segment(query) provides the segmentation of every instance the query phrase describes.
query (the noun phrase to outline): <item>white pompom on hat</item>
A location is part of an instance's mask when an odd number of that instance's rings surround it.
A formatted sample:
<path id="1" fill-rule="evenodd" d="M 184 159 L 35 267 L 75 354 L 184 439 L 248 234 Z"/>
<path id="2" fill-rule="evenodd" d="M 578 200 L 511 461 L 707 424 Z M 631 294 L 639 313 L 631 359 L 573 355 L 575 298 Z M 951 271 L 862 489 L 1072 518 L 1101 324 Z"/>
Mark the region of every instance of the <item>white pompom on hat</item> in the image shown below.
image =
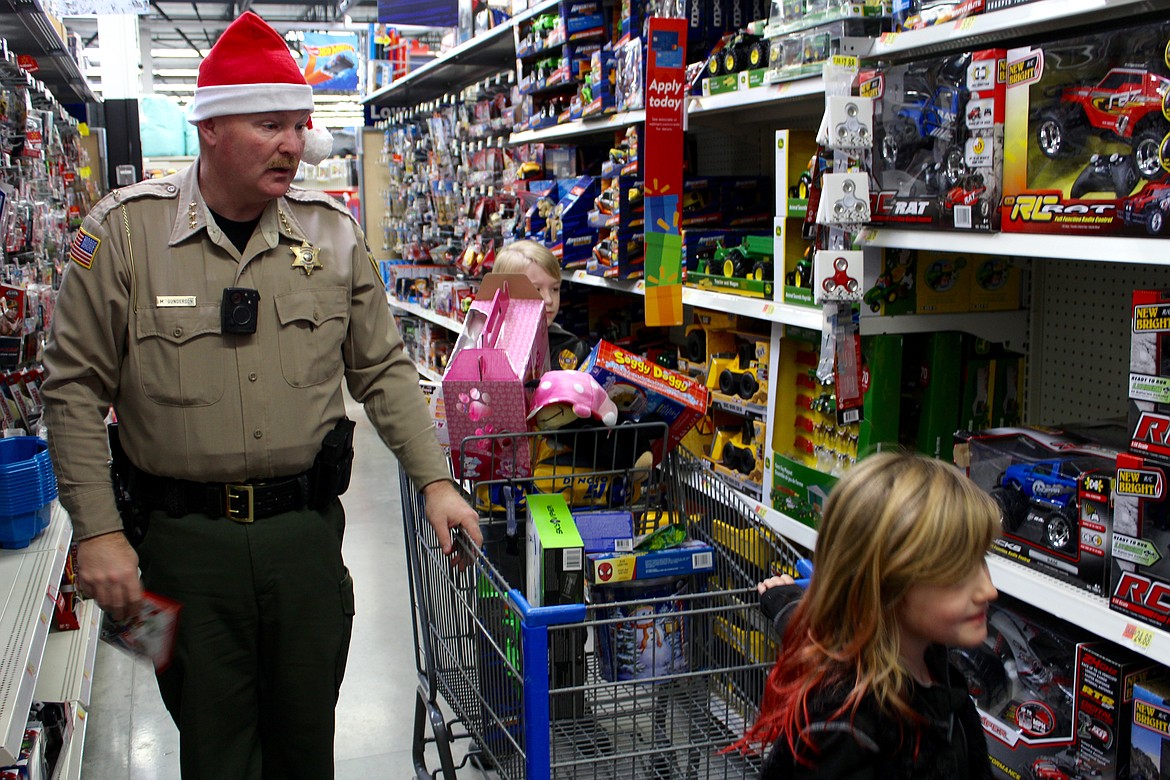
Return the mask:
<path id="1" fill-rule="evenodd" d="M 227 27 L 200 65 L 194 98 L 188 109 L 188 122 L 195 124 L 205 119 L 229 115 L 314 109 L 313 92 L 281 36 L 257 15 L 249 10 Z M 319 164 L 332 150 L 332 136 L 323 128 L 313 129 L 310 119 L 302 161 L 314 165 Z"/>

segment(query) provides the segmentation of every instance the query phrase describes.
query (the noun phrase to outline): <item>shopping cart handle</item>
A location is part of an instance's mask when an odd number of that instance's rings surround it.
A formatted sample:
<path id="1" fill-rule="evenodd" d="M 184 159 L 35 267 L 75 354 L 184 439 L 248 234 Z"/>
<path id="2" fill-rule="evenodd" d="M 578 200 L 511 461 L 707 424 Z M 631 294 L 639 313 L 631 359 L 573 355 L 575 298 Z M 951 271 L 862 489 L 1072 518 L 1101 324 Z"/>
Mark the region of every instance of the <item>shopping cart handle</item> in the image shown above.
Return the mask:
<path id="1" fill-rule="evenodd" d="M 800 577 L 795 580 L 795 583 L 802 588 L 807 589 L 809 585 L 813 571 L 813 564 L 811 560 L 806 558 L 801 558 L 796 561 L 795 568 Z"/>

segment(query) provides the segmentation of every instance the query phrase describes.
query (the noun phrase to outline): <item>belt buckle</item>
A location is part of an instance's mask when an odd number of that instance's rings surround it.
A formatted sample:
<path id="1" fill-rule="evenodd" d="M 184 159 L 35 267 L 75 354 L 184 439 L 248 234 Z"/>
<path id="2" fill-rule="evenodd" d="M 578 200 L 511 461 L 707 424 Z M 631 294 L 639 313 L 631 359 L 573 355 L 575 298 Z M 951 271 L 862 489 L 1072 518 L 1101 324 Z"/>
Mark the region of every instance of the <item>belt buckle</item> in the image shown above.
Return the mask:
<path id="1" fill-rule="evenodd" d="M 225 484 L 225 516 L 236 522 L 247 524 L 254 522 L 254 493 L 252 485 L 244 484 Z M 246 509 L 238 509 L 233 505 L 233 501 L 246 498 Z"/>

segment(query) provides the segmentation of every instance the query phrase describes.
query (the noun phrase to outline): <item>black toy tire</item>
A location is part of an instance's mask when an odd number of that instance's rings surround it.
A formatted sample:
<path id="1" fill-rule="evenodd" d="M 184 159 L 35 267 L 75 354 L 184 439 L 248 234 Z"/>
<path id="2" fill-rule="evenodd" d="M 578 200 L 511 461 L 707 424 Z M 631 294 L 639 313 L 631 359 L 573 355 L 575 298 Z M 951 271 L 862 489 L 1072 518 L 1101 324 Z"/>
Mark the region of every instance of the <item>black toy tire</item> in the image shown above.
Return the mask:
<path id="1" fill-rule="evenodd" d="M 722 59 L 720 54 L 712 55 L 708 60 L 706 69 L 708 77 L 714 77 L 720 75 Z"/>
<path id="2" fill-rule="evenodd" d="M 1148 127 L 1135 135 L 1133 143 L 1133 159 L 1138 174 L 1143 178 L 1150 180 L 1164 172 L 1161 160 L 1160 150 L 1170 128 L 1163 124 L 1155 123 L 1152 127 Z M 1118 193 L 1118 197 L 1125 197 L 1129 192 Z"/>
<path id="3" fill-rule="evenodd" d="M 916 127 L 912 121 L 904 117 L 897 117 L 887 129 L 881 144 L 881 156 L 888 170 L 905 170 L 912 160 L 915 152 L 921 143 Z"/>
<path id="4" fill-rule="evenodd" d="M 1013 486 L 994 487 L 990 494 L 1000 508 L 1002 526 L 1007 533 L 1014 533 L 1022 525 L 1027 509 L 1027 499 L 1019 489 Z"/>
<path id="5" fill-rule="evenodd" d="M 1063 510 L 1057 510 L 1050 513 L 1045 520 L 1044 534 L 1047 545 L 1052 549 L 1058 551 L 1066 551 L 1076 544 L 1076 523 Z"/>
<path id="6" fill-rule="evenodd" d="M 1079 152 L 1083 147 L 1087 138 L 1086 124 L 1083 116 L 1078 109 L 1070 110 L 1051 110 L 1043 113 L 1040 117 L 1036 132 L 1036 141 L 1038 147 L 1044 155 L 1052 159 L 1057 159 L 1071 156 Z"/>
<path id="7" fill-rule="evenodd" d="M 739 376 L 737 393 L 743 400 L 748 400 L 755 396 L 759 389 L 759 384 L 755 377 L 749 372 L 745 372 Z"/>
<path id="8" fill-rule="evenodd" d="M 701 329 L 697 329 L 688 334 L 686 338 L 686 349 L 687 359 L 691 362 L 697 364 L 704 363 L 707 359 L 706 331 Z"/>
<path id="9" fill-rule="evenodd" d="M 725 369 L 720 373 L 718 381 L 720 392 L 726 395 L 733 395 L 737 384 L 735 375 L 729 370 Z"/>
<path id="10" fill-rule="evenodd" d="M 743 68 L 744 58 L 737 49 L 733 48 L 729 50 L 725 50 L 721 58 L 722 72 L 726 74 L 739 72 Z"/>
<path id="11" fill-rule="evenodd" d="M 756 69 L 767 66 L 769 60 L 770 44 L 766 41 L 762 41 L 753 45 L 749 51 L 748 58 L 749 68 Z"/>
<path id="12" fill-rule="evenodd" d="M 1164 232 L 1166 225 L 1166 220 L 1165 215 L 1160 207 L 1155 205 L 1147 208 L 1147 213 L 1146 228 L 1149 235 L 1160 235 Z"/>

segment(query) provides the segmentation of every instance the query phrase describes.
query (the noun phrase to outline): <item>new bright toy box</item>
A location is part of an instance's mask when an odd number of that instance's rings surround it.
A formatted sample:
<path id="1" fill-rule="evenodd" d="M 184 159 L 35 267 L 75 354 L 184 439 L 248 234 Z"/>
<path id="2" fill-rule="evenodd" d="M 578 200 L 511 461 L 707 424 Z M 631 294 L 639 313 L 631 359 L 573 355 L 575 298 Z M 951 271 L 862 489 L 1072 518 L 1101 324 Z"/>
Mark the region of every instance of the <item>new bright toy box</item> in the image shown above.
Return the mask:
<path id="1" fill-rule="evenodd" d="M 1167 178 L 1170 126 L 1163 109 L 1164 98 L 1170 88 L 1170 73 L 1165 54 L 1170 37 L 1170 21 L 1155 21 L 1143 25 L 1067 39 L 1037 47 L 1012 49 L 1007 57 L 1006 128 L 1002 222 L 1004 231 L 1089 235 L 1159 235 L 1165 230 L 1165 217 L 1170 206 L 1170 183 Z"/>
<path id="2" fill-rule="evenodd" d="M 990 494 L 1000 507 L 1003 535 L 994 541 L 993 550 L 1002 556 L 1102 596 L 1108 587 L 1112 534 L 1109 499 L 1118 450 L 1074 434 L 1022 428 L 995 428 L 976 433 L 960 432 L 957 437 L 955 460 L 979 487 Z"/>
<path id="3" fill-rule="evenodd" d="M 640 356 L 602 340 L 594 348 L 581 370 L 592 375 L 606 391 L 618 407 L 621 419 L 639 422 L 665 422 L 668 427 L 668 439 L 664 448 L 662 442 L 655 441 L 653 448 L 655 462 L 661 462 L 665 452 L 673 448 L 706 413 L 708 402 L 708 391 L 700 381 L 663 367 Z"/>
<path id="4" fill-rule="evenodd" d="M 862 82 L 861 95 L 874 98 L 875 137 L 874 178 L 878 186 L 870 193 L 873 200 L 872 216 L 875 223 L 987 231 L 999 228 L 997 208 L 1001 193 L 1004 127 L 1004 49 L 992 49 L 886 67 Z"/>

